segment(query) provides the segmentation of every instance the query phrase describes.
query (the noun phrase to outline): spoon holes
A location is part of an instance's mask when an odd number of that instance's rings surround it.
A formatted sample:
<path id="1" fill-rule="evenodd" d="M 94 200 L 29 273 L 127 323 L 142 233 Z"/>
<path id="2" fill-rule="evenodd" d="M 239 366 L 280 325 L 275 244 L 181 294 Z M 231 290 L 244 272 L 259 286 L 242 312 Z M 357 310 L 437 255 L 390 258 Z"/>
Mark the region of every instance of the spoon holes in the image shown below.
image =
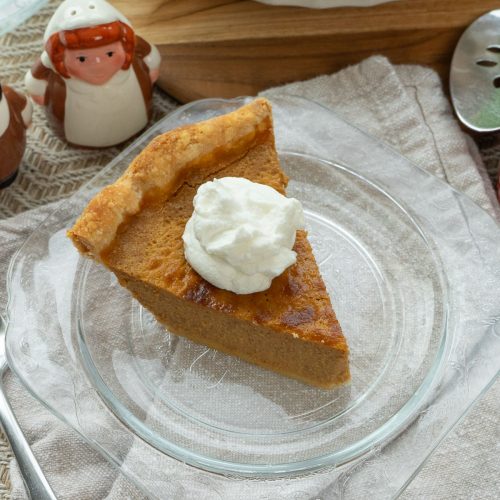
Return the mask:
<path id="1" fill-rule="evenodd" d="M 497 65 L 497 62 L 485 59 L 481 59 L 477 61 L 476 60 L 476 65 L 484 67 L 493 67 Z"/>
<path id="2" fill-rule="evenodd" d="M 495 88 L 500 88 L 500 76 L 498 76 L 493 79 L 493 84 Z"/>
<path id="3" fill-rule="evenodd" d="M 490 45 L 492 46 L 488 46 L 487 49 L 489 52 L 496 53 L 500 53 L 500 45 Z"/>

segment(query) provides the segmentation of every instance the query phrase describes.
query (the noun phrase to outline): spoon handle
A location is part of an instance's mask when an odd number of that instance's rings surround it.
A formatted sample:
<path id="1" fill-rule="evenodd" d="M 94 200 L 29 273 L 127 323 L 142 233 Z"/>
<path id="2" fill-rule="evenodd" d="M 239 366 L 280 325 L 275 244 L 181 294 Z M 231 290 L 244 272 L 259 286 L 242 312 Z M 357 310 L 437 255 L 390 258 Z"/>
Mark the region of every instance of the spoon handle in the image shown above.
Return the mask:
<path id="1" fill-rule="evenodd" d="M 11 407 L 5 395 L 3 381 L 3 376 L 6 365 L 0 368 L 0 423 L 9 442 L 22 474 L 25 485 L 31 499 L 36 500 L 56 500 L 56 497 L 42 471 L 29 445 L 16 420 Z"/>

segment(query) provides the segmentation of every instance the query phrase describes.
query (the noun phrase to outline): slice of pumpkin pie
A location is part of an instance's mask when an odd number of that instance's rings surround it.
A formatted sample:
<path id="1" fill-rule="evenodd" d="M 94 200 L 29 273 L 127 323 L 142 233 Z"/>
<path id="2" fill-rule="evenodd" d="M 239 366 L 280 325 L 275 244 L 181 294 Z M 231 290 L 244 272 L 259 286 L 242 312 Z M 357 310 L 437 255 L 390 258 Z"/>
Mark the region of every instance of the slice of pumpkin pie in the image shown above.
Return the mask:
<path id="1" fill-rule="evenodd" d="M 189 264 L 187 224 L 194 216 L 193 202 L 200 187 L 211 181 L 231 178 L 234 185 L 238 185 L 238 178 L 271 187 L 276 196 L 285 194 L 287 178 L 280 166 L 274 143 L 271 107 L 266 99 L 257 99 L 233 112 L 202 122 L 178 128 L 157 137 L 140 153 L 117 181 L 104 189 L 92 199 L 68 234 L 80 252 L 97 260 L 114 272 L 120 283 L 171 332 L 260 366 L 319 387 L 329 388 L 349 380 L 348 348 L 304 230 L 293 231 L 292 247 L 276 268 L 280 274 L 253 292 L 248 289 L 234 291 L 220 283 L 233 282 L 233 277 L 212 267 L 202 275 L 215 277 L 209 282 Z M 205 246 L 213 253 L 215 261 L 227 257 L 227 246 L 236 242 L 229 259 L 243 265 L 243 282 L 253 264 L 266 274 L 266 242 L 256 247 L 262 253 L 257 256 L 250 250 L 254 232 L 244 224 L 222 234 L 219 225 L 206 222 L 196 227 L 211 236 Z M 234 216 L 241 204 L 224 191 L 215 211 L 205 210 L 209 214 L 221 214 L 221 206 Z M 262 223 L 265 228 L 267 202 L 258 197 Z M 213 201 L 211 193 L 205 190 L 205 198 Z M 258 236 L 265 239 L 267 233 L 263 229 Z M 272 236 L 272 245 L 281 238 Z"/>

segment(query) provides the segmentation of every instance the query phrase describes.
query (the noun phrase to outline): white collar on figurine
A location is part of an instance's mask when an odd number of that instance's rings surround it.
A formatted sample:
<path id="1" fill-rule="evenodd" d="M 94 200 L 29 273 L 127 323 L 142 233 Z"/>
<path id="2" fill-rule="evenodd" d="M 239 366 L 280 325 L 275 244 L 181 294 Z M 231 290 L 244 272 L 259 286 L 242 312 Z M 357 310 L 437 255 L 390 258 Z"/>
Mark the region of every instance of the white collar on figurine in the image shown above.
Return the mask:
<path id="1" fill-rule="evenodd" d="M 68 88 L 73 92 L 81 94 L 88 94 L 93 95 L 96 91 L 107 89 L 113 88 L 119 90 L 122 85 L 127 81 L 134 72 L 133 67 L 131 66 L 126 70 L 120 70 L 115 74 L 105 83 L 101 85 L 94 85 L 74 77 L 70 78 L 64 79 L 67 88 Z"/>
<path id="2" fill-rule="evenodd" d="M 126 17 L 122 14 L 114 7 L 104 0 L 66 0 L 61 3 L 48 23 L 44 36 L 44 42 L 47 42 L 51 35 L 60 31 L 71 30 L 86 27 L 90 27 L 113 22 L 120 21 L 130 26 L 131 24 Z"/>
<path id="3" fill-rule="evenodd" d="M 8 127 L 10 120 L 10 112 L 8 102 L 5 94 L 3 94 L 0 101 L 0 136 L 2 136 Z"/>

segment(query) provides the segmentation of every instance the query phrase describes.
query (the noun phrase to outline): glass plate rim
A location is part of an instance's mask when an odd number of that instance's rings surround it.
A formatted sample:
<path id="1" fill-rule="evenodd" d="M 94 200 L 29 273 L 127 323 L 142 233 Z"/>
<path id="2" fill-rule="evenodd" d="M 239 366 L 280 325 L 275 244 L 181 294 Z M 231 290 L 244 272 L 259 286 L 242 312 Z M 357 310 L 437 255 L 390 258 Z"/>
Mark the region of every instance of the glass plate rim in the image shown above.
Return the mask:
<path id="1" fill-rule="evenodd" d="M 386 443 L 403 430 L 429 395 L 433 380 L 437 376 L 444 361 L 444 355 L 448 346 L 447 326 L 449 313 L 448 294 L 448 286 L 445 273 L 439 257 L 429 246 L 436 263 L 442 290 L 442 300 L 444 311 L 439 343 L 430 367 L 421 383 L 401 408 L 374 431 L 355 442 L 339 450 L 308 459 L 289 463 L 263 465 L 238 463 L 209 457 L 182 447 L 161 438 L 162 446 L 154 445 L 151 430 L 116 399 L 112 392 L 102 380 L 97 370 L 92 370 L 89 365 L 95 368 L 84 341 L 80 319 L 77 330 L 77 340 L 80 351 L 78 353 L 83 360 L 81 366 L 92 386 L 97 388 L 98 395 L 108 410 L 135 435 L 157 450 L 192 466 L 218 474 L 232 473 L 248 477 L 284 477 L 313 472 L 327 467 L 344 465 L 358 458 L 371 448 Z M 294 151 L 282 150 L 279 154 L 310 159 L 332 168 L 337 168 L 361 180 L 376 189 L 399 208 L 411 222 L 421 238 L 427 243 L 425 232 L 402 201 L 398 200 L 375 182 L 345 165 L 312 155 Z M 81 294 L 81 283 L 76 294 Z M 134 428 L 126 421 L 134 422 Z M 317 427 L 329 423 L 325 422 Z"/>
<path id="2" fill-rule="evenodd" d="M 449 284 L 439 255 L 433 250 L 425 233 L 421 226 L 403 202 L 384 190 L 381 186 L 345 165 L 322 158 L 318 156 L 290 150 L 278 150 L 279 158 L 288 156 L 298 158 L 303 158 L 323 164 L 331 168 L 336 168 L 362 181 L 377 190 L 403 212 L 412 224 L 416 232 L 427 245 L 436 265 L 436 269 L 441 287 L 443 308 L 443 316 L 440 329 L 441 333 L 440 346 L 436 352 L 434 361 L 429 371 L 436 365 L 439 372 L 439 366 L 449 338 L 447 331 L 448 318 L 450 314 L 449 301 Z M 84 368 L 89 378 L 93 380 L 97 385 L 107 387 L 102 391 L 113 395 L 113 391 L 109 389 L 100 376 L 84 339 L 83 329 L 80 319 L 77 330 L 81 356 L 87 364 Z M 361 398 L 357 400 L 330 419 L 305 428 L 281 433 L 273 433 L 273 435 L 291 435 L 305 431 L 312 431 L 328 425 L 333 420 L 355 408 L 375 389 L 376 383 L 383 375 L 389 367 L 385 366 Z M 93 263 L 87 260 L 82 271 L 83 276 L 76 292 L 77 296 L 77 302 L 80 306 L 80 317 L 82 317 L 82 295 L 89 268 Z M 128 413 L 118 400 L 116 404 L 108 404 L 101 394 L 102 401 L 109 407 L 116 408 L 124 408 L 112 413 Z M 197 422 L 203 426 L 215 428 L 205 422 L 199 421 L 177 409 L 187 418 Z M 256 435 L 226 429 L 225 432 L 241 436 L 254 436 Z M 415 392 L 431 381 L 425 378 Z M 406 407 L 410 402 L 409 399 L 394 416 Z M 258 437 L 267 438 L 267 433 Z M 141 307 L 142 313 L 145 308 Z"/>

